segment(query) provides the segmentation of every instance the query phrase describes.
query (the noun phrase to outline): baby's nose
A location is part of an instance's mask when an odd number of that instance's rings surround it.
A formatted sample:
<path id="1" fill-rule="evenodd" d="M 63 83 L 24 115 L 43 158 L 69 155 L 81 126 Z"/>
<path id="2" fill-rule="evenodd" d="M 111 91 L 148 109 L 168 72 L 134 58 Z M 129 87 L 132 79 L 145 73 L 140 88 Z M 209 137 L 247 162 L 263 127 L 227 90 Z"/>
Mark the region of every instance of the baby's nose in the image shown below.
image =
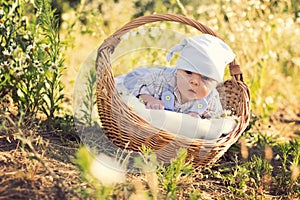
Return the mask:
<path id="1" fill-rule="evenodd" d="M 197 86 L 201 85 L 200 84 L 200 81 L 197 79 L 196 78 L 192 78 L 191 80 L 190 78 L 190 84 Z"/>

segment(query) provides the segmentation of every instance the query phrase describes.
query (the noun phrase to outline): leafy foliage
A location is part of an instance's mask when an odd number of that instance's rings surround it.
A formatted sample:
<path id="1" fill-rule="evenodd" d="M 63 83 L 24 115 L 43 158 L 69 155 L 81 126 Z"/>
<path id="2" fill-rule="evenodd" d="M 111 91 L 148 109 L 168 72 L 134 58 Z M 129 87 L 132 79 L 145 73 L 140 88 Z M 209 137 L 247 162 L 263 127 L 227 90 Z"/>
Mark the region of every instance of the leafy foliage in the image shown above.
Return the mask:
<path id="1" fill-rule="evenodd" d="M 43 1 L 39 0 L 31 4 L 26 3 L 22 1 L 8 2 L 1 1 L 0 7 L 1 9 L 1 45 L 0 50 L 2 53 L 0 57 L 1 82 L 0 87 L 0 97 L 3 98 L 7 95 L 12 97 L 13 100 L 24 113 L 28 116 L 35 116 L 38 112 L 42 112 L 49 118 L 54 118 L 54 113 L 58 112 L 60 108 L 59 104 L 63 97 L 62 91 L 63 87 L 60 80 L 62 71 L 63 60 L 61 54 L 61 46 L 58 33 L 57 21 L 48 1 Z M 28 11 L 34 13 L 28 15 Z"/>

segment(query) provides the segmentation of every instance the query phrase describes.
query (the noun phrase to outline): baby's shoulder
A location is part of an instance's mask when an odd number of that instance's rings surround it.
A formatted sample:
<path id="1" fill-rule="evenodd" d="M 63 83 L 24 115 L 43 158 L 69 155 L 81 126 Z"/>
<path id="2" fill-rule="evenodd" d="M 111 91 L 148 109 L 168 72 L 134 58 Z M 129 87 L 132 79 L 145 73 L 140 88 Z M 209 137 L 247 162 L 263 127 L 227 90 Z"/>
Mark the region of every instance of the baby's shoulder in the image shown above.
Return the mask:
<path id="1" fill-rule="evenodd" d="M 163 67 L 162 70 L 163 68 L 163 73 L 166 74 L 171 75 L 175 75 L 176 71 L 176 68 L 174 67 Z"/>
<path id="2" fill-rule="evenodd" d="M 176 69 L 171 67 L 164 67 L 161 75 L 165 80 L 166 82 L 170 82 L 170 85 L 175 79 L 176 73 Z"/>

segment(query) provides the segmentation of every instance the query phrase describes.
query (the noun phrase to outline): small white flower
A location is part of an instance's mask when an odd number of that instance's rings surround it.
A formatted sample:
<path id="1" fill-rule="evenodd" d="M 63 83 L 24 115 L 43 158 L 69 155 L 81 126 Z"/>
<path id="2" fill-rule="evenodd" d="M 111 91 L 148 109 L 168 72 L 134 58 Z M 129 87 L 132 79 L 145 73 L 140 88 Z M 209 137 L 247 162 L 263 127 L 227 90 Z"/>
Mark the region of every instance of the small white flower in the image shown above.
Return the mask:
<path id="1" fill-rule="evenodd" d="M 39 72 L 37 73 L 44 74 L 44 72 L 43 68 L 40 67 L 36 70 Z"/>
<path id="2" fill-rule="evenodd" d="M 58 68 L 58 64 L 53 62 L 52 62 L 49 68 L 49 71 L 52 72 L 56 72 L 57 68 Z"/>
<path id="3" fill-rule="evenodd" d="M 0 7 L 0 16 L 4 15 L 5 13 L 2 7 Z"/>
<path id="4" fill-rule="evenodd" d="M 50 45 L 48 44 L 42 44 L 42 49 L 45 51 L 49 51 L 50 49 Z"/>
<path id="5" fill-rule="evenodd" d="M 15 68 L 14 69 L 14 73 L 18 76 L 20 76 L 24 74 L 24 70 L 22 68 L 18 67 L 17 67 Z"/>
<path id="6" fill-rule="evenodd" d="M 28 64 L 29 63 L 31 62 L 31 57 L 27 54 L 26 53 L 25 60 Z"/>
<path id="7" fill-rule="evenodd" d="M 39 67 L 41 64 L 38 60 L 34 60 L 33 63 L 34 68 L 35 67 Z"/>
<path id="8" fill-rule="evenodd" d="M 0 28 L 4 29 L 5 27 L 4 21 L 1 19 L 0 20 Z"/>
<path id="9" fill-rule="evenodd" d="M 11 64 L 9 63 L 11 62 L 5 61 L 0 64 L 0 69 L 3 68 L 7 70 L 9 69 Z"/>
<path id="10" fill-rule="evenodd" d="M 27 72 L 29 67 L 28 63 L 26 62 L 24 62 L 22 66 L 24 67 L 22 68 L 24 72 Z"/>
<path id="11" fill-rule="evenodd" d="M 28 34 L 24 34 L 23 37 L 24 39 L 29 40 L 29 35 Z"/>
<path id="12" fill-rule="evenodd" d="M 26 51 L 30 53 L 34 52 L 34 45 L 30 44 L 31 45 L 27 46 L 26 50 L 28 50 Z"/>
<path id="13" fill-rule="evenodd" d="M 104 154 L 101 154 L 95 158 L 92 162 L 90 167 L 90 171 L 96 179 L 97 178 L 103 185 L 108 186 L 112 186 L 118 183 L 122 183 L 125 182 L 126 178 L 126 172 L 118 162 L 110 157 Z"/>
<path id="14" fill-rule="evenodd" d="M 7 58 L 9 58 L 11 56 L 11 52 L 7 51 L 9 50 L 5 50 L 1 52 L 3 53 L 3 55 Z"/>
<path id="15" fill-rule="evenodd" d="M 18 46 L 17 45 L 15 42 L 12 42 L 9 47 L 11 52 L 15 52 L 16 51 Z"/>

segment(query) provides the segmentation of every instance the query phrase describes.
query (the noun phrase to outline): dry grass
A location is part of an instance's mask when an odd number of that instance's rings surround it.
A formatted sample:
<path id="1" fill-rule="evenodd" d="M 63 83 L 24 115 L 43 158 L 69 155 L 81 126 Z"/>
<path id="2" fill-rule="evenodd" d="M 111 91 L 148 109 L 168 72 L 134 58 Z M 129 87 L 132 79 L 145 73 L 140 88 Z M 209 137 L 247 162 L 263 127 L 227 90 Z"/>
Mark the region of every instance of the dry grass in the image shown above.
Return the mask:
<path id="1" fill-rule="evenodd" d="M 32 142 L 35 152 L 27 145 L 22 146 L 22 140 L 18 139 L 18 130 L 7 124 L 7 130 L 1 132 L 0 145 L 0 171 L 2 172 L 0 176 L 0 199 L 81 199 L 87 197 L 83 192 L 92 187 L 81 176 L 77 166 L 74 162 L 75 155 L 80 145 L 80 141 L 73 135 L 72 128 L 68 134 L 59 129 L 52 131 L 31 129 L 27 127 L 21 127 L 22 138 L 27 138 L 27 139 L 40 137 L 42 139 Z M 196 189 L 200 191 L 200 195 L 206 199 L 212 199 L 233 198 L 232 194 L 221 179 L 216 178 L 217 176 L 195 171 L 193 177 L 182 182 L 181 187 L 183 188 L 177 195 L 182 199 L 188 199 L 189 195 Z M 274 114 L 274 129 L 288 127 L 292 135 L 287 135 L 284 139 L 291 139 L 295 137 L 299 137 L 299 116 L 295 115 L 291 116 L 290 113 L 281 112 Z M 229 150 L 222 158 L 219 162 L 212 166 L 212 173 L 218 172 L 218 168 L 234 166 L 234 156 L 239 155 L 241 163 L 245 161 L 240 151 L 237 155 L 235 150 Z M 147 189 L 147 183 L 144 175 L 128 175 L 127 181 L 134 180 L 141 183 L 131 186 Z M 270 195 L 277 186 L 273 185 L 267 190 L 261 191 L 261 196 L 265 199 L 281 199 L 285 197 Z M 115 191 L 118 197 L 126 199 L 134 193 L 134 189 L 130 190 L 121 188 Z M 260 154 L 261 149 L 248 149 L 250 156 Z M 263 130 L 265 128 L 258 124 L 256 128 Z M 159 194 L 164 192 L 160 187 Z M 273 127 L 266 127 L 266 129 L 273 129 Z M 289 126 L 292 120 L 294 125 Z"/>
<path id="2" fill-rule="evenodd" d="M 75 190 L 82 190 L 86 184 L 80 178 L 80 174 L 76 166 L 73 162 L 74 155 L 80 145 L 76 138 L 66 134 L 67 137 L 62 137 L 62 134 L 60 130 L 56 132 L 39 131 L 25 128 L 25 127 L 20 128 L 21 132 L 10 125 L 6 124 L 6 131 L 0 131 L 0 169 L 1 173 L 0 178 L 0 199 L 70 199 L 74 198 L 79 199 L 79 195 Z M 24 140 L 31 140 L 31 138 L 40 138 L 34 141 L 32 147 Z"/>

